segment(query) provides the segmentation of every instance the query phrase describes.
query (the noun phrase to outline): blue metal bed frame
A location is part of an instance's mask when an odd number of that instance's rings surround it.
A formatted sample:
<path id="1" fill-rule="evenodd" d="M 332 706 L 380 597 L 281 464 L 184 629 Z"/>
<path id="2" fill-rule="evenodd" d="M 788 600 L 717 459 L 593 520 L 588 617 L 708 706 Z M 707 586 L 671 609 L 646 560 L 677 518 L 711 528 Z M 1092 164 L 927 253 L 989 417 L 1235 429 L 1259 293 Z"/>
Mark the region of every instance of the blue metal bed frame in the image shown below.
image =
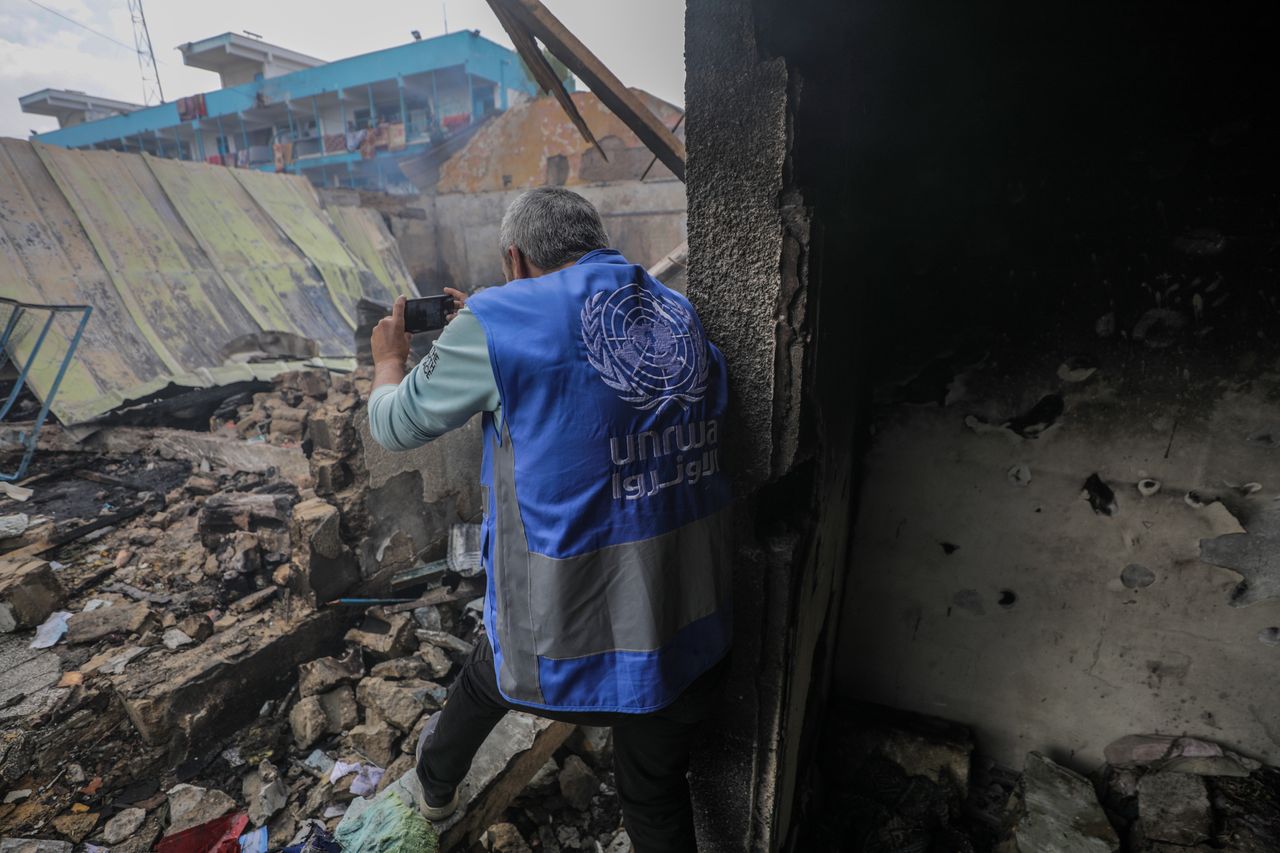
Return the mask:
<path id="1" fill-rule="evenodd" d="M 42 403 L 39 413 L 30 432 L 19 434 L 24 453 L 17 467 L 14 471 L 0 471 L 0 481 L 14 481 L 23 477 L 35 452 L 39 433 L 48 416 L 51 405 L 77 348 L 92 312 L 92 307 L 87 305 L 47 305 L 26 303 L 0 296 L 0 309 L 7 307 L 10 313 L 0 339 L 0 369 L 4 368 L 9 359 L 9 343 L 23 315 L 28 312 L 47 312 L 47 316 L 30 354 L 20 371 L 14 386 L 0 407 L 0 421 L 4 421 L 20 395 L 33 365 L 59 313 L 82 312 L 78 325 L 52 384 Z"/>

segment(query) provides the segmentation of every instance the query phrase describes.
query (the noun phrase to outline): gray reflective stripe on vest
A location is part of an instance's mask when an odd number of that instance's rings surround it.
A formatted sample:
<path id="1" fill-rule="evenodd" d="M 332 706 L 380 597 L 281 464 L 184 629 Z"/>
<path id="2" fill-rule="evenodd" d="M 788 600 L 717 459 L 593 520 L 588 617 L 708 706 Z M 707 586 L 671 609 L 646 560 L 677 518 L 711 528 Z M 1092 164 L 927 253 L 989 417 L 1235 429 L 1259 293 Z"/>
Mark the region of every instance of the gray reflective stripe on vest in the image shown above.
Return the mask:
<path id="1" fill-rule="evenodd" d="M 499 678 L 503 692 L 513 700 L 545 704 L 539 681 L 537 657 L 568 659 L 614 651 L 654 651 L 669 642 L 682 627 L 713 613 L 728 596 L 728 509 L 656 537 L 607 547 L 563 560 L 529 552 L 515 490 L 514 453 L 509 435 L 504 428 L 502 445 L 493 447 L 493 483 L 496 513 L 493 550 L 498 631 L 503 663 Z"/>

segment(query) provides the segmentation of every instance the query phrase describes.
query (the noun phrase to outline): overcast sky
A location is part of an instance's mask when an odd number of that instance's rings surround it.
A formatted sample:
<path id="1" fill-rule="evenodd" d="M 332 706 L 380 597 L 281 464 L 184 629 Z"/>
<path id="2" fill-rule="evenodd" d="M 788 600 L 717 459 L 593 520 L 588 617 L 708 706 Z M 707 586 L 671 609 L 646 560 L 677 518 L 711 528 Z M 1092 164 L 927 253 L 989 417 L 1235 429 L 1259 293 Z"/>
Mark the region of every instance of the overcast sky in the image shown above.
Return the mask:
<path id="1" fill-rule="evenodd" d="M 510 42 L 483 0 L 310 0 L 145 0 L 147 20 L 166 100 L 220 87 L 215 73 L 184 66 L 176 45 L 229 31 L 250 30 L 270 42 L 330 61 L 411 41 L 410 30 L 417 29 L 426 38 L 444 33 L 446 12 L 450 31 L 478 28 L 484 36 L 510 47 Z M 126 0 L 37 0 L 41 4 L 102 34 L 95 34 L 39 7 L 33 0 L 0 0 L 0 136 L 27 138 L 32 129 L 41 132 L 57 128 L 56 118 L 21 113 L 17 97 L 45 88 L 74 89 L 131 102 L 141 102 L 141 83 Z M 544 0 L 545 4 L 628 85 L 643 88 L 673 103 L 683 104 L 683 0 Z"/>

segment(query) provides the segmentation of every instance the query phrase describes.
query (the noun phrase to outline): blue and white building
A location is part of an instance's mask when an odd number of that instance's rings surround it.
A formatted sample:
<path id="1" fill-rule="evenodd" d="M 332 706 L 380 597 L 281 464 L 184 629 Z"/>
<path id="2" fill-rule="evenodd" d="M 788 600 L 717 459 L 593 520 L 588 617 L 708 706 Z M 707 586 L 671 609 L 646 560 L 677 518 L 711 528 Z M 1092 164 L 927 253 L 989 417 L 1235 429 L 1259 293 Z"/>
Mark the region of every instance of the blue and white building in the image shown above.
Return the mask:
<path id="1" fill-rule="evenodd" d="M 422 164 L 456 148 L 484 119 L 538 93 L 516 53 L 471 31 L 461 31 L 332 62 L 325 61 L 243 35 L 228 33 L 180 46 L 185 64 L 219 73 L 222 88 L 149 108 L 68 90 L 45 89 L 19 98 L 24 112 L 56 116 L 60 128 L 31 137 L 40 142 L 78 149 L 105 149 L 305 175 L 318 185 L 382 189 L 408 188 Z"/>

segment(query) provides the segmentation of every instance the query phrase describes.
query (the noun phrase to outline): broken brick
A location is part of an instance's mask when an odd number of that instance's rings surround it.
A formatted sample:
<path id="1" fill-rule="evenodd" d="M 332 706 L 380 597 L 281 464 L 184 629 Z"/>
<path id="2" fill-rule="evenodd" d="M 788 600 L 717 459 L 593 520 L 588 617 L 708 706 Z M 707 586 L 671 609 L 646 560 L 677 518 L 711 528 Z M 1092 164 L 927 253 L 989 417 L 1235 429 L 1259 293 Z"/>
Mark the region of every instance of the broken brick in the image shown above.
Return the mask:
<path id="1" fill-rule="evenodd" d="M 298 570 L 290 572 L 290 583 L 293 590 L 314 605 L 330 600 L 351 588 L 359 579 L 359 569 L 355 556 L 342 540 L 341 525 L 338 509 L 319 497 L 300 502 L 294 509 L 291 524 L 291 539 L 294 546 L 293 564 Z"/>
<path id="2" fill-rule="evenodd" d="M 74 614 L 69 618 L 66 639 L 69 644 L 90 643 L 112 634 L 139 634 L 152 619 L 151 610 L 143 602 L 135 604 L 119 604 Z"/>
<path id="3" fill-rule="evenodd" d="M 61 584 L 47 561 L 41 560 L 14 561 L 0 558 L 0 632 L 32 628 L 39 625 L 62 604 L 65 595 Z"/>
<path id="4" fill-rule="evenodd" d="M 324 657 L 301 664 L 298 669 L 299 678 L 298 683 L 300 695 L 304 697 L 328 692 L 343 684 L 353 684 L 365 675 L 363 665 L 358 649 L 351 649 L 342 658 Z"/>

